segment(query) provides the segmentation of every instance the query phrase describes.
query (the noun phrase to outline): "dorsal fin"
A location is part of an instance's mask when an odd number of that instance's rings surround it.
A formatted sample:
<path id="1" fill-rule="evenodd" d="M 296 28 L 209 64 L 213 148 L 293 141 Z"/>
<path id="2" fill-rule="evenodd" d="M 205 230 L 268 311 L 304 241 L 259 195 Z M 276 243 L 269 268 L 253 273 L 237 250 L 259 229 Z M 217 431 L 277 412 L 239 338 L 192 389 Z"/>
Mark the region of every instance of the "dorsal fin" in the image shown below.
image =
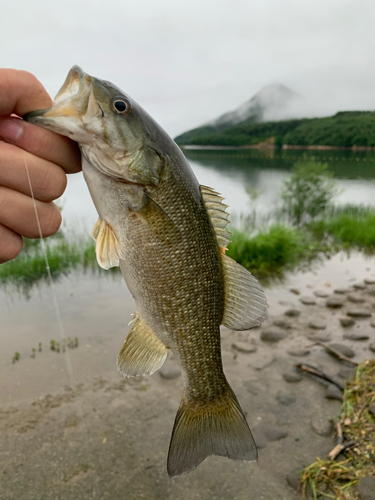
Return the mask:
<path id="1" fill-rule="evenodd" d="M 227 206 L 222 202 L 223 198 L 216 191 L 209 187 L 201 185 L 200 188 L 201 194 L 214 229 L 217 241 L 219 246 L 225 254 L 227 245 L 231 242 L 231 233 L 225 228 L 229 222 L 229 215 L 226 211 Z"/>

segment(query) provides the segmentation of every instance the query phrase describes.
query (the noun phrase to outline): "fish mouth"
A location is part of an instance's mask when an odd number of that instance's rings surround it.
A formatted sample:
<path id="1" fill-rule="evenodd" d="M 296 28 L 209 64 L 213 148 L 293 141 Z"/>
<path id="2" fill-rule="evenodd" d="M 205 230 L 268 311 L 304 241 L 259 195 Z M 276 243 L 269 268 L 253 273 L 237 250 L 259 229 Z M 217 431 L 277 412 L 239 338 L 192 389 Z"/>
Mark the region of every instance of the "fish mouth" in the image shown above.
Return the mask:
<path id="1" fill-rule="evenodd" d="M 93 136 L 89 132 L 83 133 L 85 128 L 84 124 L 97 115 L 102 116 L 102 112 L 93 92 L 93 84 L 92 77 L 84 72 L 79 66 L 74 66 L 69 72 L 65 81 L 55 98 L 53 106 L 49 108 L 35 111 L 29 113 L 22 118 L 29 123 L 35 124 L 71 138 L 85 144 L 84 136 Z"/>

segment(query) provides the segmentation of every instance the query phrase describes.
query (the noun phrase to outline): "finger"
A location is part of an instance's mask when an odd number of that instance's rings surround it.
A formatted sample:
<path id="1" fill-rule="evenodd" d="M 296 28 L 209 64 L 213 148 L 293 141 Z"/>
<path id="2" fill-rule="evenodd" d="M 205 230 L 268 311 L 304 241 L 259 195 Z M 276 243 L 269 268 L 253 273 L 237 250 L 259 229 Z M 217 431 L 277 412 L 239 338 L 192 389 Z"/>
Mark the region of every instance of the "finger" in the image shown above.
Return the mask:
<path id="1" fill-rule="evenodd" d="M 23 242 L 22 237 L 14 232 L 8 228 L 0 224 L 0 243 L 1 241 L 0 250 L 0 264 L 15 258 L 21 251 L 23 246 Z"/>
<path id="2" fill-rule="evenodd" d="M 30 197 L 11 189 L 0 186 L 0 223 L 10 229 L 19 234 L 29 238 L 39 238 L 40 236 L 37 220 L 35 213 L 33 201 Z M 57 207 L 52 203 L 46 203 L 35 199 L 35 203 L 43 237 L 49 236 L 55 233 L 59 228 L 61 224 L 61 214 Z"/>
<path id="3" fill-rule="evenodd" d="M 6 116 L 14 113 L 21 116 L 31 111 L 39 109 L 44 109 L 49 107 L 53 104 L 52 100 L 43 86 L 34 75 L 29 72 L 11 69 L 0 69 L 0 116 Z"/>
<path id="4" fill-rule="evenodd" d="M 54 133 L 23 121 L 17 118 L 9 118 L 0 118 L 0 138 L 25 150 L 34 155 L 61 166 L 67 173 L 74 173 L 81 170 L 81 156 L 79 148 L 76 143 L 65 137 Z"/>
<path id="5" fill-rule="evenodd" d="M 33 192 L 35 198 L 41 201 L 48 202 L 58 198 L 62 195 L 66 188 L 67 180 L 65 173 L 58 165 L 37 157 L 13 145 L 0 141 L 0 186 L 4 186 L 13 189 L 29 196 L 31 196 L 30 186 L 27 174 L 28 169 Z M 25 161 L 27 166 L 26 171 Z"/>

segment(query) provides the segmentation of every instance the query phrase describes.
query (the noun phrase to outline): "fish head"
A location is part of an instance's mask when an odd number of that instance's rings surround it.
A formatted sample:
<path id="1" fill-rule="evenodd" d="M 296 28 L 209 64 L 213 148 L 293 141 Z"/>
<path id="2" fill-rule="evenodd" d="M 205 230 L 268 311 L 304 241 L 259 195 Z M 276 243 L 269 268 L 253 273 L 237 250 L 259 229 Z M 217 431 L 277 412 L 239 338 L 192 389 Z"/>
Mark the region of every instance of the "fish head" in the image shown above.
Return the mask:
<path id="1" fill-rule="evenodd" d="M 83 155 L 91 165 L 112 178 L 139 184 L 157 186 L 160 181 L 165 156 L 160 145 L 171 140 L 156 122 L 131 98 L 112 83 L 91 76 L 75 65 L 70 71 L 63 85 L 55 98 L 54 105 L 49 109 L 34 111 L 24 116 L 24 120 L 70 138 L 79 144 Z"/>

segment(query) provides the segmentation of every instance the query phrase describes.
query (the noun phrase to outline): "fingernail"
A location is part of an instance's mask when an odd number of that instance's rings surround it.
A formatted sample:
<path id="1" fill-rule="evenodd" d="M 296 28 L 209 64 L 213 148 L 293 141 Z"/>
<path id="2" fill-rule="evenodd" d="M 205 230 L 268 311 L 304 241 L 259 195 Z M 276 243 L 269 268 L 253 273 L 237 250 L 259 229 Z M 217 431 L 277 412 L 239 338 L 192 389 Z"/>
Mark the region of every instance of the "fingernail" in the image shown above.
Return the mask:
<path id="1" fill-rule="evenodd" d="M 23 133 L 23 125 L 21 120 L 17 119 L 5 119 L 0 121 L 0 137 L 8 142 L 15 142 L 20 139 L 20 138 Z"/>

